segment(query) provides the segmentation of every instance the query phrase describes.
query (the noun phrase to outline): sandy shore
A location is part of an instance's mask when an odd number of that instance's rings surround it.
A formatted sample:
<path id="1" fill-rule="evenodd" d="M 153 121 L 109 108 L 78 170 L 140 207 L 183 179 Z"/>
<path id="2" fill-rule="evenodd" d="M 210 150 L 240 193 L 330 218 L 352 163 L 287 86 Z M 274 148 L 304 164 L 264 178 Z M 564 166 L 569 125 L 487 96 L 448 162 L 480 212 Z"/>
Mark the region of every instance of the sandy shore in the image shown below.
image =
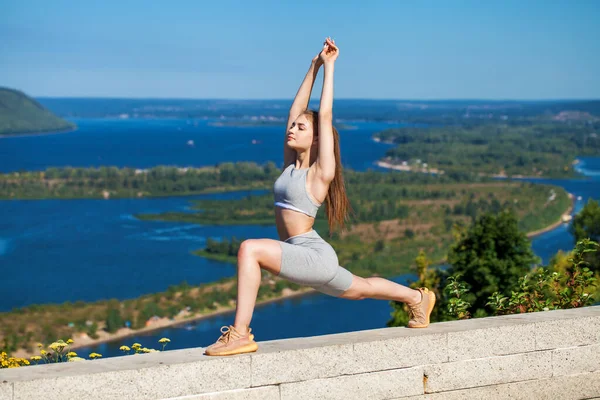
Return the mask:
<path id="1" fill-rule="evenodd" d="M 477 175 L 495 178 L 530 179 L 554 179 L 540 176 L 530 176 L 517 174 L 508 176 L 508 175 L 504 173 L 488 174 L 481 172 Z M 408 165 L 401 165 L 390 163 L 386 161 L 379 160 L 375 162 L 378 166 L 383 168 L 402 171 L 407 172 L 413 172 L 413 169 Z M 423 169 L 415 171 L 414 172 L 426 172 L 440 174 L 444 174 L 444 171 L 433 168 Z M 578 164 L 580 160 L 576 159 L 571 163 L 574 165 Z M 378 142 L 380 141 L 375 139 L 373 140 Z"/>
<path id="2" fill-rule="evenodd" d="M 413 172 L 412 167 L 408 165 L 400 165 L 394 164 L 384 161 L 378 160 L 380 161 L 376 161 L 376 165 L 380 167 L 390 169 L 403 171 L 408 172 Z M 441 171 L 435 168 L 431 168 L 423 169 L 414 171 L 414 172 L 431 173 L 440 174 L 444 174 L 444 171 Z"/>
<path id="3" fill-rule="evenodd" d="M 376 161 L 376 165 L 383 168 L 402 171 L 407 172 L 416 172 L 442 174 L 446 173 L 442 170 L 439 170 L 435 168 L 424 169 L 413 171 L 412 167 L 408 165 L 400 165 L 394 164 L 384 161 L 378 160 L 380 161 Z M 508 175 L 500 173 L 498 174 L 491 174 L 479 173 L 478 176 L 486 176 L 496 178 L 508 178 Z M 512 175 L 511 174 L 511 178 L 519 179 L 520 178 L 541 178 L 538 176 Z"/>
<path id="4" fill-rule="evenodd" d="M 550 231 L 557 228 L 564 223 L 562 219 L 563 215 L 571 215 L 574 208 L 575 201 L 575 197 L 572 193 L 568 193 L 568 195 L 571 200 L 571 202 L 567 210 L 563 213 L 558 221 L 542 229 L 530 232 L 527 233 L 527 238 L 531 238 Z"/>

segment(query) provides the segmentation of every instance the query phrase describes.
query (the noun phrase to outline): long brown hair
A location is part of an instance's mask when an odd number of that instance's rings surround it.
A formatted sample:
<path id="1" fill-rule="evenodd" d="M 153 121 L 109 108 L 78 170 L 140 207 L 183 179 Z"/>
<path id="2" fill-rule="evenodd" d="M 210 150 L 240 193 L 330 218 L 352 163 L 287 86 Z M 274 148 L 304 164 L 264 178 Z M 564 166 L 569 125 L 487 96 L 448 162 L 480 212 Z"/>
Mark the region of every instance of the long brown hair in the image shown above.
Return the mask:
<path id="1" fill-rule="evenodd" d="M 339 142 L 339 134 L 336 128 L 332 126 L 334 142 L 334 153 L 336 165 L 335 170 L 335 176 L 328 189 L 328 193 L 326 199 L 326 212 L 328 221 L 330 237 L 336 228 L 343 230 L 352 210 L 350 202 L 347 196 L 343 175 L 343 170 Z M 313 135 L 318 136 L 318 112 L 310 110 L 306 110 L 303 114 L 310 118 L 313 126 Z"/>

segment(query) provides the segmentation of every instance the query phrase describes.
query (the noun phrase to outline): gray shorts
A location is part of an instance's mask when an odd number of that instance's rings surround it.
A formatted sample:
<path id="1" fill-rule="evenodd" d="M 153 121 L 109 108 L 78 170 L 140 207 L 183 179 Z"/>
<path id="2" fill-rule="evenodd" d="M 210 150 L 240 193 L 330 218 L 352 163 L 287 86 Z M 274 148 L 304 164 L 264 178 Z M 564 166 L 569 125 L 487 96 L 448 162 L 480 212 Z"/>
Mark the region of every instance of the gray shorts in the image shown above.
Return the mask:
<path id="1" fill-rule="evenodd" d="M 347 270 L 339 265 L 339 261 L 334 249 L 314 230 L 294 236 L 280 242 L 282 252 L 281 269 L 279 276 L 295 283 L 311 287 L 325 294 L 338 297 L 351 286 L 353 275 Z"/>

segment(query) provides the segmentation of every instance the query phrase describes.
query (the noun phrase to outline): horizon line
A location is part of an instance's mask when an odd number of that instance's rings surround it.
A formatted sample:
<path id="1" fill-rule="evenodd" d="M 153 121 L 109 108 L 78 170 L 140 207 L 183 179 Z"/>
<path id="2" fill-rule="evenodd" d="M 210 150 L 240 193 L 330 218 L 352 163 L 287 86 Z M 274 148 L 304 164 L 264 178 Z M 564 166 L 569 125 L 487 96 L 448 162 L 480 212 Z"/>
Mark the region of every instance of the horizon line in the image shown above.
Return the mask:
<path id="1" fill-rule="evenodd" d="M 448 98 L 426 99 L 394 98 L 381 98 L 342 97 L 333 100 L 336 101 L 389 101 L 422 102 L 466 101 L 489 102 L 591 102 L 600 101 L 600 97 L 596 98 L 550 98 L 546 99 L 534 98 L 500 98 L 496 99 L 492 98 Z M 293 101 L 293 97 L 287 98 L 245 98 L 225 97 L 221 98 L 217 97 L 129 97 L 107 96 L 36 96 L 30 95 L 31 97 L 41 99 L 92 99 L 115 100 L 173 100 L 196 101 Z M 311 102 L 318 102 L 318 99 L 312 100 L 311 98 Z"/>

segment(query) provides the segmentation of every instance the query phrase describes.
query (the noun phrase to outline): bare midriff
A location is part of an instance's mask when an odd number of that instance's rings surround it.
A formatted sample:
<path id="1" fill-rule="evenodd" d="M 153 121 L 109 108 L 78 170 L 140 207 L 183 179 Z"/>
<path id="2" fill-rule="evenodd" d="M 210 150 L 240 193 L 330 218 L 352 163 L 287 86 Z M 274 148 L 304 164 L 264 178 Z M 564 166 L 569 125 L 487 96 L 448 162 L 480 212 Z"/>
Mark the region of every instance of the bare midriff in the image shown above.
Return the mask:
<path id="1" fill-rule="evenodd" d="M 280 240 L 284 241 L 290 237 L 305 233 L 312 230 L 315 219 L 310 216 L 297 211 L 275 206 L 276 223 L 278 235 Z"/>

